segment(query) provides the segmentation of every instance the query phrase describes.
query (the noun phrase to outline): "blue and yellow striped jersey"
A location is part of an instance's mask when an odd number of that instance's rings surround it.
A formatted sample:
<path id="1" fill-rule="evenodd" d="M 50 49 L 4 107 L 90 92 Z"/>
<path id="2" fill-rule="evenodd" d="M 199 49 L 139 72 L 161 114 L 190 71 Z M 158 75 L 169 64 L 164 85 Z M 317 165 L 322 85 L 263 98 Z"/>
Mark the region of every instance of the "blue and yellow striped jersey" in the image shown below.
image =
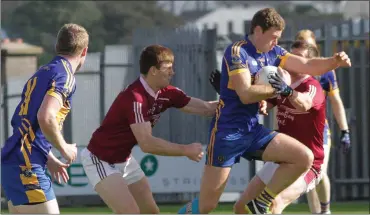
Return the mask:
<path id="1" fill-rule="evenodd" d="M 216 115 L 211 126 L 219 128 L 242 129 L 246 131 L 250 131 L 252 127 L 258 124 L 258 103 L 250 104 L 243 104 L 240 100 L 229 79 L 230 76 L 246 71 L 244 68 L 249 68 L 252 79 L 252 84 L 256 73 L 263 67 L 269 65 L 280 66 L 282 67 L 289 54 L 285 49 L 279 46 L 275 46 L 273 49 L 266 53 L 259 52 L 248 38 L 247 34 L 245 39 L 234 43 L 228 46 L 225 51 L 223 56 L 221 77 L 220 94 L 220 101 L 219 106 L 216 112 Z"/>
<path id="2" fill-rule="evenodd" d="M 14 164 L 25 165 L 30 168 L 31 164 L 45 165 L 47 160 L 47 156 L 51 148 L 51 144 L 45 138 L 39 126 L 37 115 L 39 109 L 46 94 L 50 95 L 58 99 L 61 105 L 61 109 L 56 117 L 61 129 L 64 120 L 71 108 L 71 98 L 75 90 L 75 80 L 70 63 L 64 57 L 57 56 L 49 63 L 39 68 L 37 72 L 28 80 L 23 89 L 21 100 L 14 112 L 11 122 L 13 129 L 13 133 L 6 141 L 2 149 L 2 164 Z"/>
<path id="3" fill-rule="evenodd" d="M 335 72 L 332 70 L 320 76 L 319 81 L 321 85 L 324 90 L 325 93 L 330 96 L 331 94 L 332 96 L 335 92 L 339 92 L 339 89 L 338 84 L 336 78 Z"/>

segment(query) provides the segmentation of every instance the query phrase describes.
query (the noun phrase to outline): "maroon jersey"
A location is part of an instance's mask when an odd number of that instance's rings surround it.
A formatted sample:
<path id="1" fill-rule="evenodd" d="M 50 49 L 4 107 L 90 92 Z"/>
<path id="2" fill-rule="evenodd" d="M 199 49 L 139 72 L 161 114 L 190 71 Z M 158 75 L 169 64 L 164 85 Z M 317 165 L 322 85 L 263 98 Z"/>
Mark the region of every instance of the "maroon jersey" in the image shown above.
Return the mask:
<path id="1" fill-rule="evenodd" d="M 144 79 L 140 77 L 123 91 L 119 93 L 119 94 L 111 106 L 100 127 L 94 132 L 87 148 L 92 153 L 100 159 L 109 163 L 119 163 L 124 162 L 129 158 L 132 148 L 138 143 L 130 127 L 131 124 L 150 122 L 153 127 L 156 122 L 160 117 L 160 114 L 170 107 L 181 108 L 185 106 L 189 103 L 190 99 L 185 93 L 176 87 L 170 86 L 162 89 L 156 93 L 150 88 Z"/>
<path id="2" fill-rule="evenodd" d="M 290 85 L 294 90 L 303 93 L 309 93 L 313 100 L 312 108 L 307 111 L 302 111 L 298 110 L 290 103 L 289 99 L 279 96 L 273 99 L 267 101 L 278 106 L 277 116 L 278 124 L 280 132 L 295 138 L 311 149 L 314 155 L 314 159 L 313 168 L 319 171 L 324 158 L 323 143 L 323 136 L 325 124 L 326 114 L 325 115 L 326 109 L 325 98 L 322 87 L 317 80 L 310 76 L 307 76 Z"/>

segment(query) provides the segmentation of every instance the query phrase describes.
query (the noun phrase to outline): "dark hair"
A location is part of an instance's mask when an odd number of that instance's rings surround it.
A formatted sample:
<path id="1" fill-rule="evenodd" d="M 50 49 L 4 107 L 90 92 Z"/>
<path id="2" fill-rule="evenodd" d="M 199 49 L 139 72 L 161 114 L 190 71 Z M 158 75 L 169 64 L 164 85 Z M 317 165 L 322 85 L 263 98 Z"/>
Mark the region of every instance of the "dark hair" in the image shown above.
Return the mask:
<path id="1" fill-rule="evenodd" d="M 140 59 L 140 73 L 146 75 L 149 71 L 152 66 L 154 66 L 158 69 L 159 69 L 162 63 L 167 63 L 165 62 L 173 63 L 174 61 L 174 55 L 171 49 L 168 48 L 160 45 L 151 45 L 147 47 L 141 52 Z"/>
<path id="2" fill-rule="evenodd" d="M 320 55 L 318 48 L 312 44 L 305 42 L 307 41 L 297 40 L 291 45 L 291 49 L 295 49 L 293 48 L 300 49 L 307 49 L 307 56 L 305 57 L 310 58 L 319 57 Z"/>
<path id="3" fill-rule="evenodd" d="M 268 30 L 273 27 L 278 29 L 279 30 L 284 30 L 285 28 L 285 22 L 281 15 L 273 8 L 266 8 L 257 12 L 253 17 L 251 23 L 250 34 L 253 34 L 254 32 L 255 27 L 259 26 L 261 27 L 263 32 L 267 31 Z"/>

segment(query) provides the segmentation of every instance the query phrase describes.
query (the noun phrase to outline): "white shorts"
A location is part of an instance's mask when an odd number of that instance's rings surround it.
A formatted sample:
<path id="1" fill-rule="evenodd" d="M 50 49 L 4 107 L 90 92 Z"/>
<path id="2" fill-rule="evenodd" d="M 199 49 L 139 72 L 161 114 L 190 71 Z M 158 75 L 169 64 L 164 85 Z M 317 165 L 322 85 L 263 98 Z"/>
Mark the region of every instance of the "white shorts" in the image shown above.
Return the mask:
<path id="1" fill-rule="evenodd" d="M 324 146 L 323 144 L 324 151 L 324 155 L 325 157 L 329 156 L 330 151 L 331 147 L 331 144 L 325 144 Z"/>
<path id="2" fill-rule="evenodd" d="M 123 175 L 122 176 L 128 185 L 136 182 L 142 179 L 145 175 L 137 162 L 132 156 L 124 163 L 120 163 L 110 164 L 104 161 L 100 160 L 85 147 L 81 152 L 81 162 L 88 178 L 94 189 L 96 185 L 106 177 L 112 174 L 118 173 Z"/>
<path id="3" fill-rule="evenodd" d="M 258 171 L 256 175 L 262 180 L 265 185 L 269 183 L 273 176 L 276 170 L 279 166 L 279 164 L 272 162 L 266 162 L 262 168 Z M 300 177 L 305 181 L 306 186 L 305 191 L 306 193 L 313 189 L 321 180 L 322 176 L 321 172 L 319 173 L 312 168 L 305 173 Z"/>

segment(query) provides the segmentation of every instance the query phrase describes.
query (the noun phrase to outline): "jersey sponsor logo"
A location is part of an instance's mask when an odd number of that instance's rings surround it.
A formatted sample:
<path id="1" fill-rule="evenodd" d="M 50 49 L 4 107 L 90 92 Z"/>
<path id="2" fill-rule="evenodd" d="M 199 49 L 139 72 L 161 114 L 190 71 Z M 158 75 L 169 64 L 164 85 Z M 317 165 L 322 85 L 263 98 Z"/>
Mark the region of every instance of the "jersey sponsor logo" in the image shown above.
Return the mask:
<path id="1" fill-rule="evenodd" d="M 252 58 L 251 63 L 253 66 L 257 66 L 258 64 L 256 60 L 254 58 L 253 60 Z"/>
<path id="2" fill-rule="evenodd" d="M 152 107 L 153 108 L 150 108 L 147 112 L 148 115 L 152 115 L 155 114 L 160 113 L 163 107 L 163 104 L 154 103 Z"/>
<path id="3" fill-rule="evenodd" d="M 257 60 L 263 65 L 265 65 L 266 61 L 265 58 L 262 57 Z"/>
<path id="4" fill-rule="evenodd" d="M 155 114 L 157 115 L 153 115 L 152 118 L 152 125 L 154 126 L 156 124 L 160 117 L 160 114 Z"/>

